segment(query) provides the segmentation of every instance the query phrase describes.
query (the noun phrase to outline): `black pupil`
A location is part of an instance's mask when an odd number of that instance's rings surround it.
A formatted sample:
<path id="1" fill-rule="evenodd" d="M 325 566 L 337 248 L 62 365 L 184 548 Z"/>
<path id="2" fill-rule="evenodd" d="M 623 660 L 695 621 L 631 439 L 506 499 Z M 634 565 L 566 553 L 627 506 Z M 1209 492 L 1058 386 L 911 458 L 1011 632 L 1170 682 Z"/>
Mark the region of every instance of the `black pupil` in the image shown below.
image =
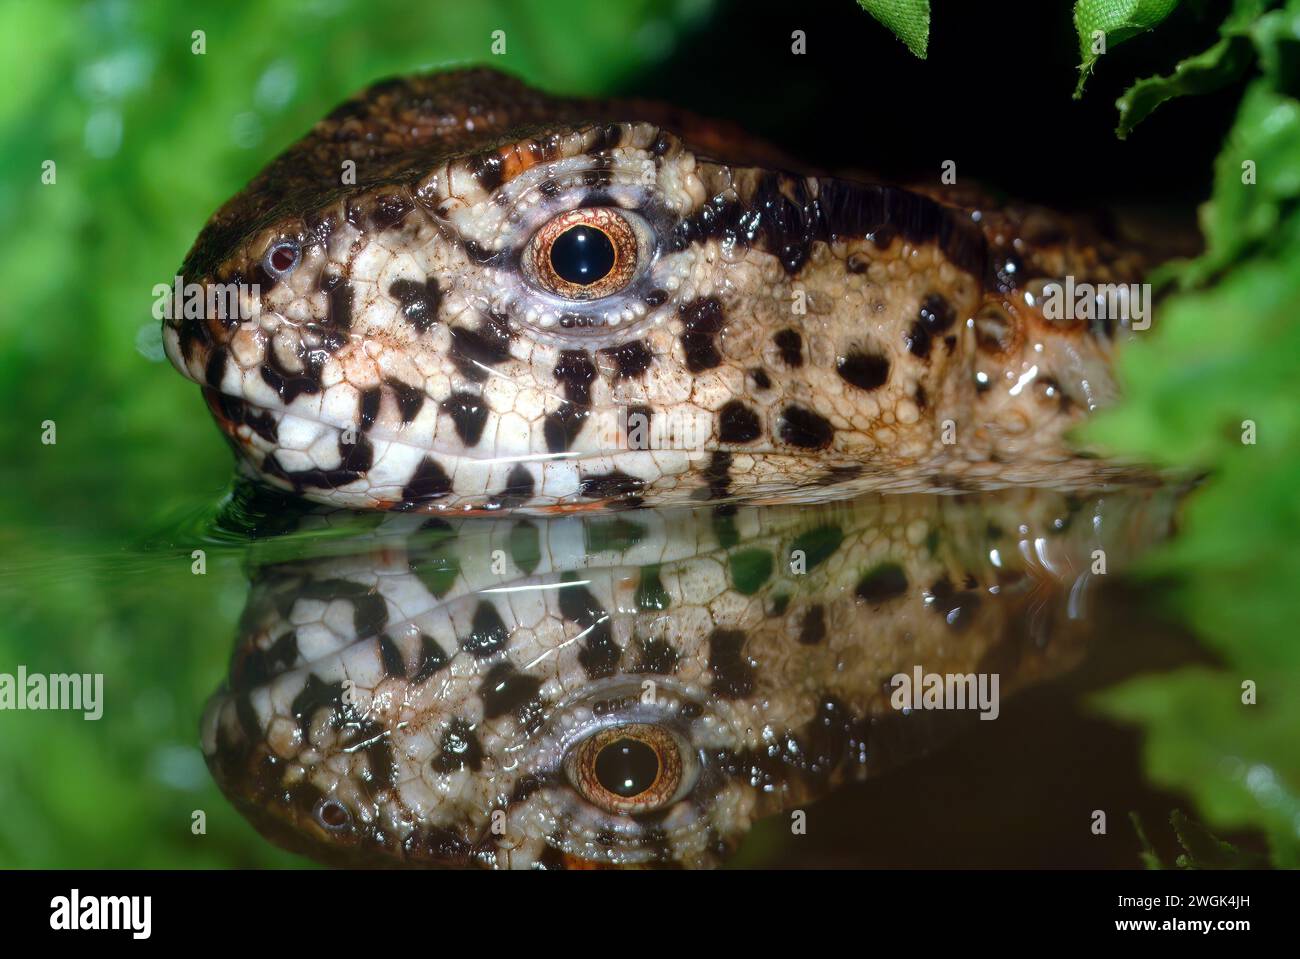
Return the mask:
<path id="1" fill-rule="evenodd" d="M 614 266 L 616 256 L 614 247 L 608 236 L 601 230 L 585 225 L 577 225 L 566 230 L 552 242 L 550 256 L 552 268 L 557 275 L 567 282 L 579 285 L 590 285 L 608 276 Z"/>
<path id="2" fill-rule="evenodd" d="M 595 774 L 602 787 L 608 791 L 623 798 L 633 797 L 647 791 L 659 775 L 659 762 L 654 750 L 641 741 L 625 738 L 621 738 L 603 747 L 595 760 Z"/>

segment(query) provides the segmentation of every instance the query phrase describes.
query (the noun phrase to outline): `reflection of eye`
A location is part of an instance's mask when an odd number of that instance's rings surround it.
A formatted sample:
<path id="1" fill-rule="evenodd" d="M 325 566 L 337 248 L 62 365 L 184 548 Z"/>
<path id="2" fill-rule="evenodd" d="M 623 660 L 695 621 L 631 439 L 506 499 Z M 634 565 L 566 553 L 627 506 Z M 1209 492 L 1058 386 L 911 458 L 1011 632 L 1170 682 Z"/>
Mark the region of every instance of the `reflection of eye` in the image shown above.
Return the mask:
<path id="1" fill-rule="evenodd" d="M 637 270 L 639 247 L 637 233 L 623 213 L 607 208 L 582 208 L 557 216 L 542 226 L 532 239 L 525 254 L 532 274 L 543 287 L 555 294 L 569 299 L 588 300 L 608 296 L 621 290 L 631 281 Z"/>
<path id="2" fill-rule="evenodd" d="M 337 832 L 345 829 L 351 825 L 351 814 L 345 805 L 336 799 L 322 799 L 315 807 L 314 814 L 318 822 L 326 829 L 332 832 Z"/>
<path id="3" fill-rule="evenodd" d="M 300 248 L 296 242 L 285 240 L 272 245 L 265 255 L 264 264 L 268 272 L 273 276 L 278 278 L 292 271 L 299 261 L 300 255 Z"/>
<path id="4" fill-rule="evenodd" d="M 565 758 L 565 770 L 576 789 L 590 802 L 610 812 L 620 814 L 636 814 L 656 810 L 680 798 L 686 779 L 683 774 L 684 756 L 676 737 L 661 727 L 640 723 L 629 723 L 604 729 L 579 742 Z"/>

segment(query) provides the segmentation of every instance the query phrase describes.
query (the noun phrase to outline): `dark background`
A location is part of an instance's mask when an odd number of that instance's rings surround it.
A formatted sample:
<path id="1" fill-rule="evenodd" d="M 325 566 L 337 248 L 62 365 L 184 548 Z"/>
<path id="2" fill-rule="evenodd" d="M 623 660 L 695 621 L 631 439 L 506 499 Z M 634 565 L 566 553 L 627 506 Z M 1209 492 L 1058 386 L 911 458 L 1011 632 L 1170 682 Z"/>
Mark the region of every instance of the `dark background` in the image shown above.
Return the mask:
<path id="1" fill-rule="evenodd" d="M 1100 202 L 1180 205 L 1208 198 L 1213 161 L 1232 119 L 1240 89 L 1164 104 L 1124 142 L 1115 137 L 1115 101 L 1134 78 L 1171 70 L 1179 57 L 1214 43 L 1223 3 L 1208 3 L 1202 19 L 1185 3 L 1154 33 L 1111 48 L 1098 62 L 1081 101 L 1072 100 L 1079 57 L 1070 3 L 1057 0 L 1011 3 L 941 0 L 933 2 L 928 60 L 922 61 L 850 0 L 799 2 L 755 0 L 724 5 L 708 30 L 687 35 L 666 64 L 626 87 L 628 94 L 664 99 L 709 115 L 734 120 L 812 164 L 832 170 L 859 169 L 898 179 L 939 175 L 941 162 L 955 159 L 959 179 L 969 176 L 1019 198 L 1084 210 Z M 790 53 L 794 29 L 807 33 L 807 54 Z"/>

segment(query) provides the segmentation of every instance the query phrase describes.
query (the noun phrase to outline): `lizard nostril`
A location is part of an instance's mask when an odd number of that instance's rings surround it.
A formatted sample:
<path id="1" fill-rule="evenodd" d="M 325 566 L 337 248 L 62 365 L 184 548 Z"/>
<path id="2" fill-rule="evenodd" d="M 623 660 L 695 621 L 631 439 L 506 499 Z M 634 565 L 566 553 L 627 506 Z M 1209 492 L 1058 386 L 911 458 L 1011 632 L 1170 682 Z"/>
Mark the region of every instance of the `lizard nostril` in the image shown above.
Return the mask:
<path id="1" fill-rule="evenodd" d="M 348 809 L 338 799 L 326 799 L 317 804 L 315 811 L 316 819 L 327 829 L 331 831 L 338 831 L 350 825 L 351 815 Z"/>
<path id="2" fill-rule="evenodd" d="M 282 241 L 271 247 L 265 258 L 265 264 L 269 272 L 275 276 L 282 276 L 293 270 L 299 262 L 300 256 L 300 249 L 297 243 L 290 241 Z"/>

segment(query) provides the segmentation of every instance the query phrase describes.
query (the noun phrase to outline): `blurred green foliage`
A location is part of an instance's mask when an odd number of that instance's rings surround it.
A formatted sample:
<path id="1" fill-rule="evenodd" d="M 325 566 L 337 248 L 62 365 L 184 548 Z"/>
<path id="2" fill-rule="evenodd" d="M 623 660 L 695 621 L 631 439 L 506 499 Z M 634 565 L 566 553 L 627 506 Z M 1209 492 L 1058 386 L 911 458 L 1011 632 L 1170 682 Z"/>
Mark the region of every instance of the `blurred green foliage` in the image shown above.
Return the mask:
<path id="1" fill-rule="evenodd" d="M 1201 211 L 1206 253 L 1191 262 L 1168 264 L 1155 281 L 1174 284 L 1177 290 L 1158 310 L 1154 329 L 1123 355 L 1119 371 L 1126 388 L 1126 404 L 1092 424 L 1087 436 L 1112 450 L 1162 464 L 1205 468 L 1208 481 L 1188 505 L 1180 536 L 1150 560 L 1145 572 L 1179 584 L 1161 595 L 1171 611 L 1192 626 L 1221 660 L 1222 668 L 1189 668 L 1170 675 L 1135 679 L 1101 697 L 1108 713 L 1146 726 L 1148 771 L 1159 782 L 1191 793 L 1208 825 L 1223 831 L 1253 826 L 1268 833 L 1277 865 L 1300 866 L 1300 695 L 1300 591 L 1300 337 L 1300 78 L 1295 69 L 1300 48 L 1300 0 L 1267 4 L 1238 0 L 1223 32 L 1224 38 L 1248 38 L 1259 73 L 1246 87 L 1234 125 L 1216 163 L 1213 196 Z M 1255 684 L 1257 704 L 1243 704 L 1245 682 Z M 1197 91 L 1174 83 L 1165 89 L 1169 97 Z"/>
<path id="2" fill-rule="evenodd" d="M 230 478 L 230 458 L 193 388 L 161 361 L 152 289 L 171 279 L 207 215 L 330 108 L 376 78 L 421 69 L 485 61 L 557 92 L 601 93 L 671 52 L 678 35 L 708 14 L 709 0 L 402 1 L 388 0 L 156 4 L 98 0 L 90 3 L 0 4 L 0 59 L 9 69 L 0 107 L 0 339 L 0 402 L 5 456 L 0 463 L 0 672 L 103 672 L 106 716 L 95 723 L 72 713 L 5 713 L 0 730 L 0 867 L 214 866 L 300 863 L 260 840 L 216 792 L 196 747 L 198 712 L 223 672 L 247 584 L 234 552 L 211 546 L 206 576 L 190 574 L 192 542 L 172 532 L 211 508 Z M 191 835 L 191 811 L 207 811 L 207 836 Z M 55 423 L 57 444 L 41 444 L 44 422 Z M 505 55 L 489 50 L 497 29 L 505 32 Z M 45 161 L 54 161 L 54 183 L 42 183 Z M 196 30 L 204 31 L 205 53 L 193 53 Z"/>

